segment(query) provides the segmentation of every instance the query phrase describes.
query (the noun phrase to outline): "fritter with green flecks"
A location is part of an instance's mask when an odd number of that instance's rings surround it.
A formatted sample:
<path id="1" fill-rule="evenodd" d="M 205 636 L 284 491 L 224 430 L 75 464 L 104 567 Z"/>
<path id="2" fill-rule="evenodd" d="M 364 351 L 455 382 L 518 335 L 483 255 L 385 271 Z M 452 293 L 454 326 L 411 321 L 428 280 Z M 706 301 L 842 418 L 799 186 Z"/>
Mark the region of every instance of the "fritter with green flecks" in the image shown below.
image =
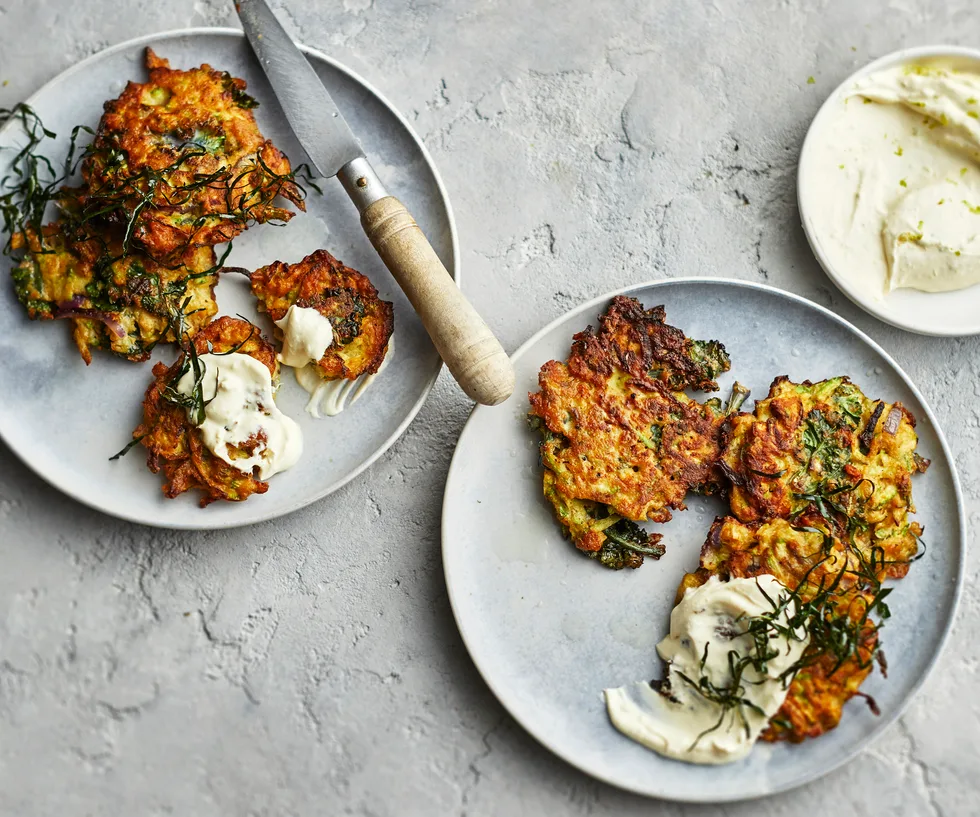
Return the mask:
<path id="1" fill-rule="evenodd" d="M 277 261 L 250 274 L 251 288 L 258 301 L 259 310 L 268 313 L 273 321 L 282 320 L 291 305 L 315 309 L 332 323 L 334 342 L 316 364 L 317 373 L 325 381 L 343 379 L 354 380 L 362 375 L 376 373 L 383 362 L 394 327 L 392 303 L 379 299 L 377 291 L 366 276 L 344 265 L 325 250 L 318 250 L 297 263 L 289 264 Z"/>
<path id="2" fill-rule="evenodd" d="M 205 445 L 198 428 L 190 423 L 186 407 L 167 398 L 185 371 L 186 350 L 172 366 L 157 362 L 153 369 L 154 379 L 146 391 L 143 403 L 144 420 L 133 432 L 134 441 L 139 441 L 147 450 L 147 466 L 154 473 L 164 472 L 163 492 L 167 498 L 173 498 L 188 490 L 199 490 L 201 494 L 200 505 L 204 507 L 217 500 L 243 501 L 253 494 L 266 493 L 269 484 L 240 471 L 212 453 Z M 274 347 L 263 338 L 255 326 L 247 321 L 223 316 L 210 323 L 191 341 L 197 354 L 235 352 L 249 355 L 268 367 L 275 384 L 278 378 L 279 368 Z"/>
<path id="3" fill-rule="evenodd" d="M 774 381 L 767 398 L 756 402 L 754 413 L 731 417 L 723 430 L 722 468 L 731 481 L 730 498 L 732 514 L 749 523 L 778 517 L 792 519 L 813 508 L 835 525 L 836 534 L 861 547 L 869 559 L 873 548 L 884 554 L 883 571 L 894 579 L 906 575 L 910 559 L 917 553 L 921 526 L 907 517 L 913 510 L 910 478 L 929 464 L 915 453 L 917 442 L 914 417 L 899 403 L 890 404 L 868 398 L 845 377 L 796 384 L 781 376 Z"/>
<path id="4" fill-rule="evenodd" d="M 613 569 L 636 568 L 642 564 L 645 554 L 657 559 L 666 551 L 660 543 L 662 535 L 645 531 L 634 522 L 615 513 L 608 506 L 588 500 L 570 499 L 557 489 L 555 473 L 545 467 L 543 479 L 545 497 L 551 503 L 558 521 L 578 548 L 605 566 Z"/>
<path id="5" fill-rule="evenodd" d="M 683 577 L 677 595 L 678 603 L 687 589 L 704 584 L 713 574 L 724 580 L 770 574 L 796 595 L 789 609 L 794 626 L 805 626 L 811 639 L 791 683 L 784 703 L 762 736 L 763 740 L 797 742 L 823 734 L 838 725 L 845 702 L 858 693 L 860 686 L 872 670 L 875 657 L 884 667 L 884 659 L 878 651 L 878 625 L 875 619 L 883 617 L 876 602 L 885 596 L 876 577 L 877 567 L 863 562 L 861 554 L 831 534 L 825 519 L 818 512 L 806 511 L 793 523 L 783 519 L 744 523 L 730 517 L 716 519 L 703 546 L 698 570 Z"/>
<path id="6" fill-rule="evenodd" d="M 171 69 L 168 61 L 147 48 L 146 63 L 150 78 L 144 83 L 130 82 L 119 98 L 107 102 L 92 145 L 81 167 L 87 188 L 76 196 L 85 220 L 96 214 L 131 227 L 132 239 L 155 259 L 168 262 L 191 247 L 228 242 L 254 222 L 289 221 L 293 212 L 274 204 L 278 195 L 305 209 L 288 160 L 257 128 L 252 110 L 258 103 L 245 93 L 246 82 L 206 65 L 186 71 Z"/>
<path id="7" fill-rule="evenodd" d="M 575 336 L 568 363 L 549 361 L 539 373 L 540 391 L 529 395 L 532 425 L 542 432 L 540 455 L 545 470 L 544 491 L 558 519 L 577 547 L 609 567 L 639 567 L 645 554 L 656 558 L 663 553 L 659 534 L 649 534 L 633 523 L 645 520 L 664 522 L 671 518 L 671 509 L 682 509 L 687 491 L 714 493 L 723 482 L 717 463 L 720 452 L 717 435 L 726 413 L 717 399 L 702 405 L 678 390 L 686 386 L 703 389 L 717 389 L 714 379 L 730 365 L 721 343 L 690 341 L 680 331 L 665 324 L 663 306 L 645 311 L 636 300 L 617 296 L 600 320 L 598 330 L 591 327 Z"/>
<path id="8" fill-rule="evenodd" d="M 176 341 L 172 326 L 175 313 L 185 313 L 187 335 L 192 336 L 218 312 L 213 293 L 217 280 L 214 251 L 209 247 L 199 247 L 184 254 L 181 264 L 168 268 L 139 253 L 123 254 L 123 240 L 118 231 L 90 232 L 73 237 L 64 234 L 64 225 L 54 224 L 44 227 L 41 236 L 30 230 L 14 236 L 13 248 L 24 251 L 24 257 L 11 272 L 16 293 L 31 319 L 44 320 L 60 318 L 71 320 L 76 345 L 86 363 L 91 363 L 91 349 L 104 349 L 131 361 L 145 361 L 157 343 Z"/>

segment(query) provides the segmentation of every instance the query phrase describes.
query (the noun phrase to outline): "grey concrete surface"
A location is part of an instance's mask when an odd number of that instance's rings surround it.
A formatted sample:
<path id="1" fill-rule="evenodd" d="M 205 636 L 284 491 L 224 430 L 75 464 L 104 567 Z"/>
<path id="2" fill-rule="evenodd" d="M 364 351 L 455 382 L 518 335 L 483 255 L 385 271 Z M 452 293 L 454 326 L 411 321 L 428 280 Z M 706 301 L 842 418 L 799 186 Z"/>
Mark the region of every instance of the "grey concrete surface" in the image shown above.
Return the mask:
<path id="1" fill-rule="evenodd" d="M 441 493 L 453 445 L 470 407 L 445 374 L 406 436 L 369 471 L 336 495 L 283 520 L 239 531 L 199 534 L 159 532 L 105 518 L 58 495 L 0 447 L 0 813 L 7 815 L 587 815 L 918 815 L 950 817 L 980 813 L 980 696 L 976 551 L 972 554 L 958 624 L 941 664 L 903 719 L 875 747 L 822 783 L 762 802 L 706 809 L 646 801 L 597 783 L 549 755 L 503 712 L 472 667 L 451 619 L 439 557 Z M 565 309 L 608 289 L 640 280 L 681 275 L 720 275 L 767 282 L 828 305 L 870 333 L 907 369 L 936 409 L 956 454 L 972 524 L 980 510 L 980 340 L 920 338 L 891 329 L 858 311 L 827 281 L 808 251 L 795 208 L 795 165 L 806 126 L 827 93 L 856 66 L 899 47 L 934 42 L 977 44 L 980 14 L 968 0 L 630 2 L 497 0 L 340 0 L 275 3 L 295 37 L 332 54 L 374 82 L 406 113 L 433 152 L 456 208 L 468 292 L 511 349 Z M 235 24 L 226 0 L 0 0 L 0 106 L 15 102 L 82 57 L 126 38 L 175 27 Z"/>

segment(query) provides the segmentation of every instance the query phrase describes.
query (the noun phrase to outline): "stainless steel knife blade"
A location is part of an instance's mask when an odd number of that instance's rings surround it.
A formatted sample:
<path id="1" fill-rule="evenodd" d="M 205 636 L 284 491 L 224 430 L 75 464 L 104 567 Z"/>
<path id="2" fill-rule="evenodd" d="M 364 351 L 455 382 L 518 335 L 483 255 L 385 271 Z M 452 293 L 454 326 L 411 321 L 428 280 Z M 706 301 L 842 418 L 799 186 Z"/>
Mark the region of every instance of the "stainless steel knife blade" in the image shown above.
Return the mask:
<path id="1" fill-rule="evenodd" d="M 511 396 L 515 383 L 514 369 L 501 344 L 459 288 L 405 205 L 387 191 L 308 60 L 288 36 L 264 0 L 237 0 L 235 5 L 248 40 L 272 86 L 291 127 L 314 168 L 325 177 L 336 176 L 361 215 L 362 228 L 417 313 L 447 367 L 469 396 L 485 405 L 497 405 Z"/>
<path id="2" fill-rule="evenodd" d="M 334 176 L 351 161 L 364 156 L 363 150 L 310 63 L 283 28 L 265 0 L 237 0 L 235 6 L 247 38 L 271 84 L 292 129 L 316 171 L 324 177 Z"/>

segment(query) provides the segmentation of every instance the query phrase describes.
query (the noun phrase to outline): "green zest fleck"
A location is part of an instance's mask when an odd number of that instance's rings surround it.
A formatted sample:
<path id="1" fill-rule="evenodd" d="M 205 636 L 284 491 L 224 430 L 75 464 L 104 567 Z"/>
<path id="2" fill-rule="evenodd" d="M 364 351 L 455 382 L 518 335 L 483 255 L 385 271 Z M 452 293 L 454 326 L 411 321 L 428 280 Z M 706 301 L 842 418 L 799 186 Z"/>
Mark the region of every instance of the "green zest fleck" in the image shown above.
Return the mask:
<path id="1" fill-rule="evenodd" d="M 968 111 L 967 114 L 970 117 L 976 119 L 980 118 L 980 114 L 979 114 L 975 111 Z"/>
<path id="2" fill-rule="evenodd" d="M 906 179 L 901 179 L 899 183 L 900 187 L 907 188 L 907 184 Z"/>
<path id="3" fill-rule="evenodd" d="M 903 148 L 900 146 L 898 146 L 895 152 L 895 155 L 899 157 L 903 155 Z"/>
<path id="4" fill-rule="evenodd" d="M 971 213 L 976 214 L 980 214 L 980 205 L 975 206 L 971 205 L 965 198 L 962 202 L 970 211 Z"/>
<path id="5" fill-rule="evenodd" d="M 845 170 L 845 166 L 844 164 L 840 164 L 838 167 L 843 170 L 844 168 Z"/>
<path id="6" fill-rule="evenodd" d="M 960 169 L 960 174 L 961 176 L 966 174 L 968 170 L 968 168 L 966 167 L 964 167 Z"/>
<path id="7" fill-rule="evenodd" d="M 897 238 L 898 243 L 917 242 L 921 241 L 923 237 L 922 233 L 903 232 Z"/>
<path id="8" fill-rule="evenodd" d="M 978 100 L 974 97 L 970 97 L 966 100 L 967 104 L 976 105 Z"/>
<path id="9" fill-rule="evenodd" d="M 807 84 L 815 84 L 816 80 L 813 76 L 809 76 L 807 79 Z"/>

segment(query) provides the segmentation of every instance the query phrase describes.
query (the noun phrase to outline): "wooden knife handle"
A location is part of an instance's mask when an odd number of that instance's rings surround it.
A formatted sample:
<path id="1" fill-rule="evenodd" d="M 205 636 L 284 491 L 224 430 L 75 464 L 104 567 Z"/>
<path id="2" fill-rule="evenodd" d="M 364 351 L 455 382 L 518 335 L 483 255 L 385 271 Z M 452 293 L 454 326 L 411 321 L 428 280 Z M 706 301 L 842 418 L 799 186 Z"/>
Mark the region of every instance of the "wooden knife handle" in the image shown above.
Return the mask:
<path id="1" fill-rule="evenodd" d="M 417 312 L 441 357 L 466 394 L 480 404 L 496 405 L 506 400 L 513 392 L 515 383 L 514 369 L 504 350 L 487 325 L 457 286 L 406 207 L 395 196 L 386 196 L 365 207 L 361 217 L 362 225 L 369 239 Z"/>

